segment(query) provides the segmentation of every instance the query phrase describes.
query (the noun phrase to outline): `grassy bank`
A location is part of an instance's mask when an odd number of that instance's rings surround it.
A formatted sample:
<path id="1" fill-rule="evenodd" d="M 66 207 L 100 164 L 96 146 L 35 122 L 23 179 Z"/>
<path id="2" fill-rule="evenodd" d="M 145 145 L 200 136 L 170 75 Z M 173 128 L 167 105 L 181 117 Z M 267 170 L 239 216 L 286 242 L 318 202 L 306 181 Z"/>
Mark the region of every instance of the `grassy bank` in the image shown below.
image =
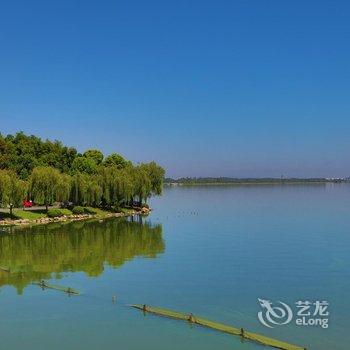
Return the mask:
<path id="1" fill-rule="evenodd" d="M 63 208 L 50 208 L 47 213 L 45 210 L 15 209 L 14 208 L 12 217 L 9 212 L 0 211 L 0 225 L 3 226 L 17 225 L 40 224 L 48 223 L 56 221 L 71 221 L 91 219 L 102 219 L 110 217 L 116 217 L 129 216 L 137 214 L 142 214 L 146 215 L 150 212 L 148 208 L 121 208 L 119 212 L 114 212 L 98 208 L 86 207 L 75 207 L 71 210 Z"/>

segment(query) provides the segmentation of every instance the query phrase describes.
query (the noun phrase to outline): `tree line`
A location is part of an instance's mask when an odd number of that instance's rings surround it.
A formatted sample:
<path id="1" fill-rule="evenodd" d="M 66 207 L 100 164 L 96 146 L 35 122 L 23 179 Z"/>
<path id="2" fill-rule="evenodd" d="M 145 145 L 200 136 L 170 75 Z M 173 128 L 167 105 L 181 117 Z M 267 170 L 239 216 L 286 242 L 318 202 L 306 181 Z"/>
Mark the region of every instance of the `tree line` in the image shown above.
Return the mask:
<path id="1" fill-rule="evenodd" d="M 20 207 L 24 198 L 32 200 L 36 203 L 48 206 L 56 202 L 70 202 L 74 205 L 90 206 L 114 209 L 131 205 L 136 201 L 140 205 L 153 195 L 161 195 L 165 170 L 154 162 L 135 165 L 115 152 L 106 157 L 97 149 L 88 150 L 82 154 L 77 152 L 74 148 L 65 147 L 59 142 L 43 141 L 35 136 L 27 136 L 22 133 L 18 133 L 14 136 L 10 135 L 4 137 L 0 135 L 0 203 L 2 207 Z"/>

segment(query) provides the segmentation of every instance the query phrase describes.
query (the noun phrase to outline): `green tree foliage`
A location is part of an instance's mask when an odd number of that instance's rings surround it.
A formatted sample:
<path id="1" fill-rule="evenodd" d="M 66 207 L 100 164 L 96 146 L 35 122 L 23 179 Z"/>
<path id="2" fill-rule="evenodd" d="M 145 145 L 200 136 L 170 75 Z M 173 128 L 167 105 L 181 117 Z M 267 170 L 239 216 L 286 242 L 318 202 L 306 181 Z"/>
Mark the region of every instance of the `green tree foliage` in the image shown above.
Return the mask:
<path id="1" fill-rule="evenodd" d="M 10 183 L 10 179 L 9 172 L 5 170 L 0 170 L 0 203 L 1 207 L 5 207 L 8 205 L 9 191 Z"/>
<path id="2" fill-rule="evenodd" d="M 19 207 L 22 203 L 24 198 L 27 191 L 27 184 L 24 180 L 18 179 L 14 173 L 13 172 L 10 176 L 9 197 L 10 212 L 12 216 L 12 211 L 13 207 Z"/>
<path id="3" fill-rule="evenodd" d="M 101 199 L 103 204 L 108 207 L 118 207 L 122 205 L 126 205 L 130 200 L 133 194 L 133 182 L 129 170 L 125 169 L 120 169 L 115 166 L 109 166 L 101 169 L 100 174 L 100 183 L 101 187 L 102 195 Z"/>
<path id="4" fill-rule="evenodd" d="M 112 155 L 107 156 L 104 162 L 104 165 L 107 166 L 115 166 L 119 169 L 122 169 L 132 165 L 133 164 L 129 161 L 128 161 L 119 154 L 115 153 L 110 154 Z"/>
<path id="5" fill-rule="evenodd" d="M 154 162 L 155 161 L 153 161 L 149 163 L 144 165 L 150 179 L 151 183 L 151 188 L 152 194 L 157 195 L 161 195 L 162 193 L 164 178 L 165 174 L 165 170 Z"/>
<path id="6" fill-rule="evenodd" d="M 45 167 L 41 166 L 33 169 L 33 171 L 30 177 L 29 190 L 30 193 L 36 203 L 44 204 L 47 211 L 49 205 L 55 202 L 59 196 L 61 181 L 61 175 L 59 171 L 51 167 Z"/>
<path id="7" fill-rule="evenodd" d="M 141 207 L 143 199 L 146 203 L 147 199 L 151 196 L 152 189 L 152 185 L 151 180 L 148 173 L 147 165 L 146 164 L 142 164 L 134 168 L 133 175 L 133 193 L 139 200 L 139 204 Z"/>
<path id="8" fill-rule="evenodd" d="M 67 174 L 60 174 L 58 184 L 57 183 L 56 201 L 61 202 L 66 202 L 69 200 L 71 187 L 71 177 Z"/>
<path id="9" fill-rule="evenodd" d="M 2 207 L 9 207 L 11 216 L 12 216 L 12 211 L 13 207 L 19 207 L 24 199 L 27 189 L 27 183 L 24 181 L 18 178 L 14 172 L 10 170 L 0 170 L 0 202 Z"/>
<path id="10" fill-rule="evenodd" d="M 100 184 L 101 181 L 99 175 L 94 175 L 90 176 L 82 173 L 78 173 L 72 176 L 71 181 L 70 201 L 76 205 L 85 206 L 85 205 L 98 207 L 100 206 L 102 194 L 102 188 Z"/>
<path id="11" fill-rule="evenodd" d="M 77 172 L 90 174 L 96 174 L 98 167 L 93 158 L 87 158 L 83 156 L 76 157 L 72 164 L 72 173 L 79 173 Z"/>
<path id="12" fill-rule="evenodd" d="M 104 156 L 102 152 L 98 150 L 94 149 L 91 149 L 84 152 L 83 156 L 90 159 L 94 160 L 95 164 L 98 165 L 102 164 L 102 162 L 104 158 Z"/>
<path id="13" fill-rule="evenodd" d="M 52 142 L 48 140 L 44 141 L 34 135 L 28 136 L 21 132 L 20 132 L 15 135 L 8 135 L 4 137 L 0 134 L 0 168 L 5 169 L 12 169 L 23 179 L 27 179 L 36 165 L 37 166 L 49 166 L 54 167 L 63 172 L 67 173 L 71 170 L 72 164 L 77 155 L 76 149 L 63 146 L 61 142 L 57 141 Z"/>
<path id="14" fill-rule="evenodd" d="M 113 153 L 105 158 L 102 152 L 96 149 L 91 149 L 79 155 L 75 149 L 63 146 L 59 141 L 52 142 L 48 140 L 44 141 L 35 136 L 27 136 L 21 132 L 14 135 L 0 136 L 0 201 L 3 206 L 12 203 L 17 206 L 26 196 L 26 184 L 22 179 L 28 179 L 28 197 L 38 204 L 45 204 L 46 208 L 54 202 L 71 202 L 75 205 L 113 208 L 130 205 L 137 198 L 141 206 L 152 195 L 160 195 L 162 191 L 164 173 L 164 169 L 154 162 L 143 164 L 136 166 L 117 153 Z"/>
<path id="15" fill-rule="evenodd" d="M 11 155 L 10 145 L 2 136 L 0 133 L 0 169 L 5 169 L 10 168 L 10 153 Z"/>
<path id="16" fill-rule="evenodd" d="M 87 184 L 86 197 L 85 195 L 86 201 L 86 205 L 96 207 L 100 206 L 101 202 L 102 194 L 102 189 L 100 183 L 101 181 L 100 176 L 96 175 L 92 175 L 94 176 L 89 176 L 86 180 Z"/>
<path id="17" fill-rule="evenodd" d="M 78 174 L 73 175 L 71 179 L 70 201 L 77 205 L 82 205 L 82 206 L 86 204 L 87 188 L 88 184 L 87 183 L 87 177 L 86 175 L 81 173 L 76 173 Z"/>

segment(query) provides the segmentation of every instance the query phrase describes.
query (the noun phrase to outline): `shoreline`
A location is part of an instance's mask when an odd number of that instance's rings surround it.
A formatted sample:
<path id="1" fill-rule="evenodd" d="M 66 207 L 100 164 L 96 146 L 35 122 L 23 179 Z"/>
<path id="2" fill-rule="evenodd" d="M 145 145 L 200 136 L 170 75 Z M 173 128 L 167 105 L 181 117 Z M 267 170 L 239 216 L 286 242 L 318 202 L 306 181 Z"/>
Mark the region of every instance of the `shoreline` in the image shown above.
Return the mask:
<path id="1" fill-rule="evenodd" d="M 102 220 L 115 217 L 113 218 L 129 217 L 137 215 L 148 215 L 153 209 L 144 207 L 142 208 L 131 208 L 124 212 L 112 213 L 113 212 L 104 211 L 103 213 L 93 214 L 78 214 L 66 215 L 55 217 L 44 217 L 36 219 L 11 219 L 7 218 L 0 221 L 0 227 L 14 227 L 12 226 L 20 227 L 27 226 L 42 225 L 59 222 L 70 222 L 88 220 Z"/>
<path id="2" fill-rule="evenodd" d="M 187 182 L 189 183 L 183 182 L 165 183 L 163 187 L 172 187 L 181 186 L 185 187 L 196 186 L 260 186 L 260 185 L 264 186 L 269 185 L 273 186 L 298 185 L 314 185 L 339 184 L 343 184 L 350 183 L 350 181 L 343 181 L 339 182 L 333 181 L 323 181 L 318 181 L 278 181 L 249 181 L 243 182 L 245 181 L 239 182 L 240 181 L 234 182 L 235 181 L 229 182 Z"/>

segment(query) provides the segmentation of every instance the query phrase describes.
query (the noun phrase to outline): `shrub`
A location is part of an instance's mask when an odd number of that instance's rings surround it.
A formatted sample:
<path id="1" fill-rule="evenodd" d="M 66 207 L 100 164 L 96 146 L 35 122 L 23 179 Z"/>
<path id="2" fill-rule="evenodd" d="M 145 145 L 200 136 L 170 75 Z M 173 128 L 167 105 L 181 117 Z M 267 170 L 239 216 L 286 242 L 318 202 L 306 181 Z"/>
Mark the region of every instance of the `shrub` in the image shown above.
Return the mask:
<path id="1" fill-rule="evenodd" d="M 93 208 L 89 207 L 85 207 L 84 209 L 84 213 L 88 214 L 93 215 L 97 214 L 97 210 L 96 212 Z"/>
<path id="2" fill-rule="evenodd" d="M 121 208 L 121 210 L 120 211 L 125 214 L 128 215 L 132 213 L 132 210 L 127 208 Z"/>
<path id="3" fill-rule="evenodd" d="M 119 206 L 113 206 L 111 209 L 111 211 L 115 213 L 119 213 L 123 211 L 122 210 Z"/>
<path id="4" fill-rule="evenodd" d="M 49 209 L 47 213 L 48 217 L 54 218 L 52 217 L 60 217 L 66 214 L 60 209 L 58 209 L 52 208 L 54 209 Z"/>
<path id="5" fill-rule="evenodd" d="M 86 208 L 79 206 L 75 206 L 72 210 L 73 214 L 80 215 L 80 214 L 84 214 L 85 212 L 84 208 L 85 209 Z"/>

